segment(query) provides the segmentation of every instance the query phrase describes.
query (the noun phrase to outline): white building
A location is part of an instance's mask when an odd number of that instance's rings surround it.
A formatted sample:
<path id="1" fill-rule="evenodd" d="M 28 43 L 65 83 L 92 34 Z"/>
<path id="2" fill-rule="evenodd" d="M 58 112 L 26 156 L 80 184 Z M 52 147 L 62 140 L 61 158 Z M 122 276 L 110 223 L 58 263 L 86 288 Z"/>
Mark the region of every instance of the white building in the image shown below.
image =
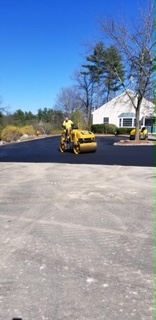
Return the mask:
<path id="1" fill-rule="evenodd" d="M 92 112 L 92 123 L 95 124 L 114 124 L 118 127 L 135 127 L 135 109 L 132 104 L 132 102 L 128 96 L 126 92 L 124 92 L 99 108 Z M 155 105 L 151 102 L 143 98 L 140 110 L 140 125 L 147 126 L 149 132 L 155 132 Z M 129 90 L 128 92 L 134 100 L 135 106 L 136 104 L 136 99 L 137 99 L 136 95 L 133 91 Z"/>

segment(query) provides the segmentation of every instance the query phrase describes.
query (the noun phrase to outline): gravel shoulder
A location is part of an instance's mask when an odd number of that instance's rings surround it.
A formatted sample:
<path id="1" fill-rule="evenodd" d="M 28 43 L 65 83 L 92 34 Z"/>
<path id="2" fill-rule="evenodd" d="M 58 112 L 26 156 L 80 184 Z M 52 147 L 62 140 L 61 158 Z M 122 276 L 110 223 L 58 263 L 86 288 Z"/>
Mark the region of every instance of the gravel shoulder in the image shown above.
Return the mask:
<path id="1" fill-rule="evenodd" d="M 51 163 L 2 163 L 0 167 L 0 179 L 1 183 L 0 202 L 0 242 L 1 248 L 0 271 L 0 319 L 10 320 L 14 317 L 20 317 L 24 320 L 49 320 L 53 319 L 82 320 L 130 320 L 135 319 L 154 320 L 155 312 L 154 308 L 155 302 L 155 227 L 155 168 L 94 165 L 78 165 Z"/>

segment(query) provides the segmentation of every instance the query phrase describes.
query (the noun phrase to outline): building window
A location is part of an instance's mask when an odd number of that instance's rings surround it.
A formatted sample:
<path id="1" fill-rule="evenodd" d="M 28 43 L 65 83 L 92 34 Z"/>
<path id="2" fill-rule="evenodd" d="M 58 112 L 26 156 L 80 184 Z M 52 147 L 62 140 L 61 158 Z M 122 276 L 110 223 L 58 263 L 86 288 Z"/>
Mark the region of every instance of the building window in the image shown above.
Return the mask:
<path id="1" fill-rule="evenodd" d="M 123 118 L 123 127 L 132 127 L 132 118 Z"/>
<path id="2" fill-rule="evenodd" d="M 133 121 L 133 125 L 135 128 L 136 124 L 136 118 L 134 118 Z"/>
<path id="3" fill-rule="evenodd" d="M 119 127 L 122 127 L 122 120 L 123 119 L 119 118 Z"/>
<path id="4" fill-rule="evenodd" d="M 105 124 L 109 124 L 109 117 L 104 117 L 103 120 L 104 125 Z"/>

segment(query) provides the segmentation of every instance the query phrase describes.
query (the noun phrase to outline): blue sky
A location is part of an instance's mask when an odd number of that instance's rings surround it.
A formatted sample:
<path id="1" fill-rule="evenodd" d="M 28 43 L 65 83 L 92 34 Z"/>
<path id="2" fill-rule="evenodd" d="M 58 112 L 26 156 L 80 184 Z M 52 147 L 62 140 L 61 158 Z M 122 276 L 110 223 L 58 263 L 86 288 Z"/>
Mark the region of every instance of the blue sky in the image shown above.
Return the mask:
<path id="1" fill-rule="evenodd" d="M 130 0 L 132 1 L 124 0 L 59 0 L 0 0 L 0 94 L 2 101 L 2 107 L 9 107 L 9 112 L 14 112 L 18 109 L 25 111 L 30 111 L 35 114 L 39 108 L 53 108 L 55 104 L 56 98 L 61 88 L 72 86 L 73 82 L 71 77 L 75 70 L 79 70 L 85 60 L 86 48 L 85 43 L 95 43 L 101 36 L 99 30 L 98 19 L 112 14 L 119 18 L 122 11 L 129 20 L 136 16 L 136 9 L 140 6 L 145 6 L 145 0 Z"/>

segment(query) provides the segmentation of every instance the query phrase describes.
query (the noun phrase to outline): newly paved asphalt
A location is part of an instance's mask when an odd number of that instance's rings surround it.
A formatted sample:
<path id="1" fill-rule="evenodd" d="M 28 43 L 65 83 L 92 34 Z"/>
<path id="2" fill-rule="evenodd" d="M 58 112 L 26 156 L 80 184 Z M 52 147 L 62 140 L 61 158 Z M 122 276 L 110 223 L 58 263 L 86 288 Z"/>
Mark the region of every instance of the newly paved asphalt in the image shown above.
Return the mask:
<path id="1" fill-rule="evenodd" d="M 14 316 L 24 320 L 151 320 L 155 319 L 155 187 L 154 147 L 127 147 L 113 146 L 113 140 L 98 138 L 98 151 L 93 154 L 75 155 L 71 153 L 61 154 L 58 150 L 58 137 L 0 147 L 0 297 L 0 319 L 11 320 Z"/>
<path id="2" fill-rule="evenodd" d="M 95 153 L 91 153 L 81 154 L 77 156 L 71 152 L 67 152 L 62 154 L 59 150 L 60 137 L 54 137 L 36 140 L 35 141 L 12 144 L 5 146 L 0 146 L 0 162 L 24 162 L 47 163 L 60 163 L 83 164 L 94 164 L 115 165 L 138 166 L 142 166 L 155 167 L 155 146 L 133 146 L 129 147 L 125 146 L 116 146 L 112 144 L 117 141 L 121 140 L 121 137 L 107 136 L 109 137 L 97 137 L 98 148 Z"/>

